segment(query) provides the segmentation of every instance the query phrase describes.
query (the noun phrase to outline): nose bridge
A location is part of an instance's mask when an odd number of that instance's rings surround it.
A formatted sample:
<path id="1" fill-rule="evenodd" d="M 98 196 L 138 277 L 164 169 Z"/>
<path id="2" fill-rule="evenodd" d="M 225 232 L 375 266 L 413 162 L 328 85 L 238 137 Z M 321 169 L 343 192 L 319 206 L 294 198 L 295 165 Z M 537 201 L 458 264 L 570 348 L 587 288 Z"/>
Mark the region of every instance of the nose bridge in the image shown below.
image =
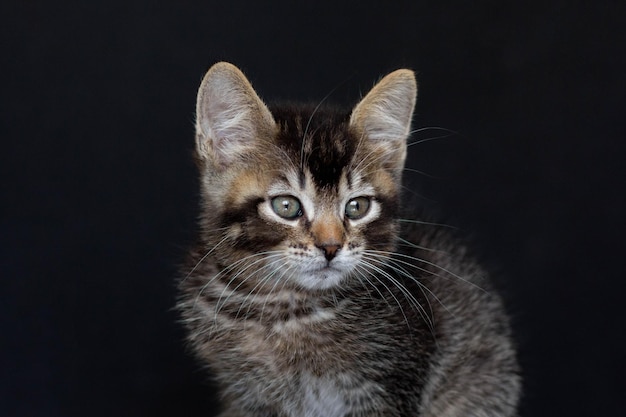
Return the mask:
<path id="1" fill-rule="evenodd" d="M 311 231 L 315 245 L 320 247 L 327 246 L 341 246 L 343 243 L 344 235 L 343 224 L 341 220 L 330 207 L 323 207 L 317 214 L 311 225 Z"/>

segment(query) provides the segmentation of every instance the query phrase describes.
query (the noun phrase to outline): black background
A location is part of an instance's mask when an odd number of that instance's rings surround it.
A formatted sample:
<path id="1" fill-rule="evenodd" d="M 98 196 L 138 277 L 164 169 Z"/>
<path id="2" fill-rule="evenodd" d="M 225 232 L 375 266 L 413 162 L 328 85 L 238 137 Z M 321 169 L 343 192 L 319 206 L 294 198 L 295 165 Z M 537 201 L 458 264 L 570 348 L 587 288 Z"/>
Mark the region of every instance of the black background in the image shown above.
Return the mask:
<path id="1" fill-rule="evenodd" d="M 195 93 L 204 71 L 217 60 L 229 60 L 244 69 L 262 97 L 318 101 L 336 87 L 329 100 L 352 105 L 382 74 L 402 66 L 417 70 L 420 88 L 414 127 L 446 127 L 457 134 L 431 129 L 417 133 L 412 140 L 445 137 L 411 146 L 408 166 L 434 176 L 410 175 L 409 186 L 437 207 L 449 221 L 470 233 L 487 263 L 503 272 L 498 277 L 514 321 L 526 383 L 521 416 L 602 416 L 626 414 L 624 216 L 626 209 L 624 185 L 626 75 L 624 26 L 626 7 L 624 1 L 466 2 L 380 2 L 108 1 L 22 1 L 1 4 L 0 182 L 0 416 L 209 416 L 214 395 L 205 375 L 184 348 L 183 335 L 174 311 L 174 281 L 185 246 L 193 240 L 197 198 L 197 179 L 192 160 Z"/>

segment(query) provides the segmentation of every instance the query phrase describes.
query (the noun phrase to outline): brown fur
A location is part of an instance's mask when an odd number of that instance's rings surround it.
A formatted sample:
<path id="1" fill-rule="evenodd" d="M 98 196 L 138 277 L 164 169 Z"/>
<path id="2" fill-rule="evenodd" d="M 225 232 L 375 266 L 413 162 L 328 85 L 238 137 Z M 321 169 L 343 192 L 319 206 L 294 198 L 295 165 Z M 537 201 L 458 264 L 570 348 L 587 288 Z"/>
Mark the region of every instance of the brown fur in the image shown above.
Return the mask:
<path id="1" fill-rule="evenodd" d="M 400 227 L 400 181 L 417 87 L 411 70 L 399 70 L 382 79 L 350 113 L 307 106 L 267 109 L 238 68 L 222 62 L 209 69 L 198 94 L 197 150 L 203 188 L 199 246 L 192 252 L 181 287 L 179 305 L 192 347 L 220 384 L 225 416 L 327 417 L 352 416 L 514 416 L 520 384 L 508 323 L 497 295 L 492 292 L 484 272 L 457 241 L 428 224 L 410 223 L 411 227 Z M 370 204 L 363 217 L 349 218 L 344 208 L 353 198 L 365 198 Z M 284 201 L 296 208 L 292 217 L 283 217 L 272 206 L 274 198 Z"/>

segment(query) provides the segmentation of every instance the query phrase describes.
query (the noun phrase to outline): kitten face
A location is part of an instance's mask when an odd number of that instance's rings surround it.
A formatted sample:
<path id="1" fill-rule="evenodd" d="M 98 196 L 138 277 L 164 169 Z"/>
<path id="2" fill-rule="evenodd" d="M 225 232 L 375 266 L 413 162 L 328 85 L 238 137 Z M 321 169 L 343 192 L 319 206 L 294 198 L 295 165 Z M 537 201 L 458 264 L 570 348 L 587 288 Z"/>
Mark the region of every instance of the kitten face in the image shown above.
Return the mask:
<path id="1" fill-rule="evenodd" d="M 357 137 L 348 131 L 345 122 L 324 130 L 325 135 L 308 135 L 304 141 L 298 135 L 300 130 L 283 125 L 280 133 L 269 142 L 274 149 L 273 156 L 258 155 L 249 162 L 230 167 L 223 176 L 230 179 L 213 200 L 210 210 L 221 212 L 219 223 L 229 237 L 229 245 L 219 250 L 227 265 L 243 257 L 263 253 L 268 254 L 252 262 L 257 262 L 249 271 L 263 271 L 255 279 L 260 288 L 269 289 L 292 284 L 304 289 L 322 290 L 341 285 L 348 278 L 363 275 L 365 266 L 363 259 L 366 250 L 376 249 L 388 251 L 392 249 L 396 225 L 393 219 L 397 204 L 398 184 L 382 164 L 373 162 L 366 164 L 361 157 L 376 151 L 361 143 L 361 152 L 357 151 L 354 158 L 343 158 L 341 148 L 351 151 L 359 145 Z M 327 149 L 327 154 L 319 153 L 319 142 L 333 143 L 334 149 Z M 304 159 L 304 166 L 299 166 L 299 158 Z M 334 137 L 327 137 L 334 131 Z M 305 152 L 300 157 L 304 145 Z M 268 151 L 262 148 L 259 153 Z"/>
<path id="2" fill-rule="evenodd" d="M 243 75 L 235 68 L 218 66 L 207 74 L 199 93 L 197 134 L 198 154 L 202 172 L 204 211 L 204 239 L 221 267 L 231 269 L 230 280 L 248 291 L 270 291 L 290 287 L 307 290 L 326 290 L 367 278 L 367 269 L 374 267 L 368 260 L 368 251 L 393 251 L 396 226 L 395 220 L 400 176 L 406 150 L 405 140 L 408 130 L 415 97 L 415 83 L 411 72 L 407 71 L 380 82 L 351 113 L 339 117 L 337 112 L 303 108 L 270 111 L 260 100 Z"/>

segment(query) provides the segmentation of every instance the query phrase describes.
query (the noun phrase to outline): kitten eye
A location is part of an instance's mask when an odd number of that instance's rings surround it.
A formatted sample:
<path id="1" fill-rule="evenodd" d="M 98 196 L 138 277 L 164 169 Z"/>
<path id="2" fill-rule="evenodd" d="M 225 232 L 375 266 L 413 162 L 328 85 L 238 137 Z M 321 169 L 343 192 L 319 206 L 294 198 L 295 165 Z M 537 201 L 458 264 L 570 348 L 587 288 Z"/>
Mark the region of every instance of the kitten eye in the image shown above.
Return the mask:
<path id="1" fill-rule="evenodd" d="M 350 219 L 355 220 L 364 217 L 367 213 L 370 207 L 370 202 L 369 198 L 365 197 L 357 197 L 349 200 L 345 207 L 345 215 Z"/>
<path id="2" fill-rule="evenodd" d="M 296 198 L 291 196 L 279 196 L 272 199 L 271 202 L 272 208 L 276 214 L 286 219 L 293 219 L 302 216 L 303 214 L 300 201 Z"/>

